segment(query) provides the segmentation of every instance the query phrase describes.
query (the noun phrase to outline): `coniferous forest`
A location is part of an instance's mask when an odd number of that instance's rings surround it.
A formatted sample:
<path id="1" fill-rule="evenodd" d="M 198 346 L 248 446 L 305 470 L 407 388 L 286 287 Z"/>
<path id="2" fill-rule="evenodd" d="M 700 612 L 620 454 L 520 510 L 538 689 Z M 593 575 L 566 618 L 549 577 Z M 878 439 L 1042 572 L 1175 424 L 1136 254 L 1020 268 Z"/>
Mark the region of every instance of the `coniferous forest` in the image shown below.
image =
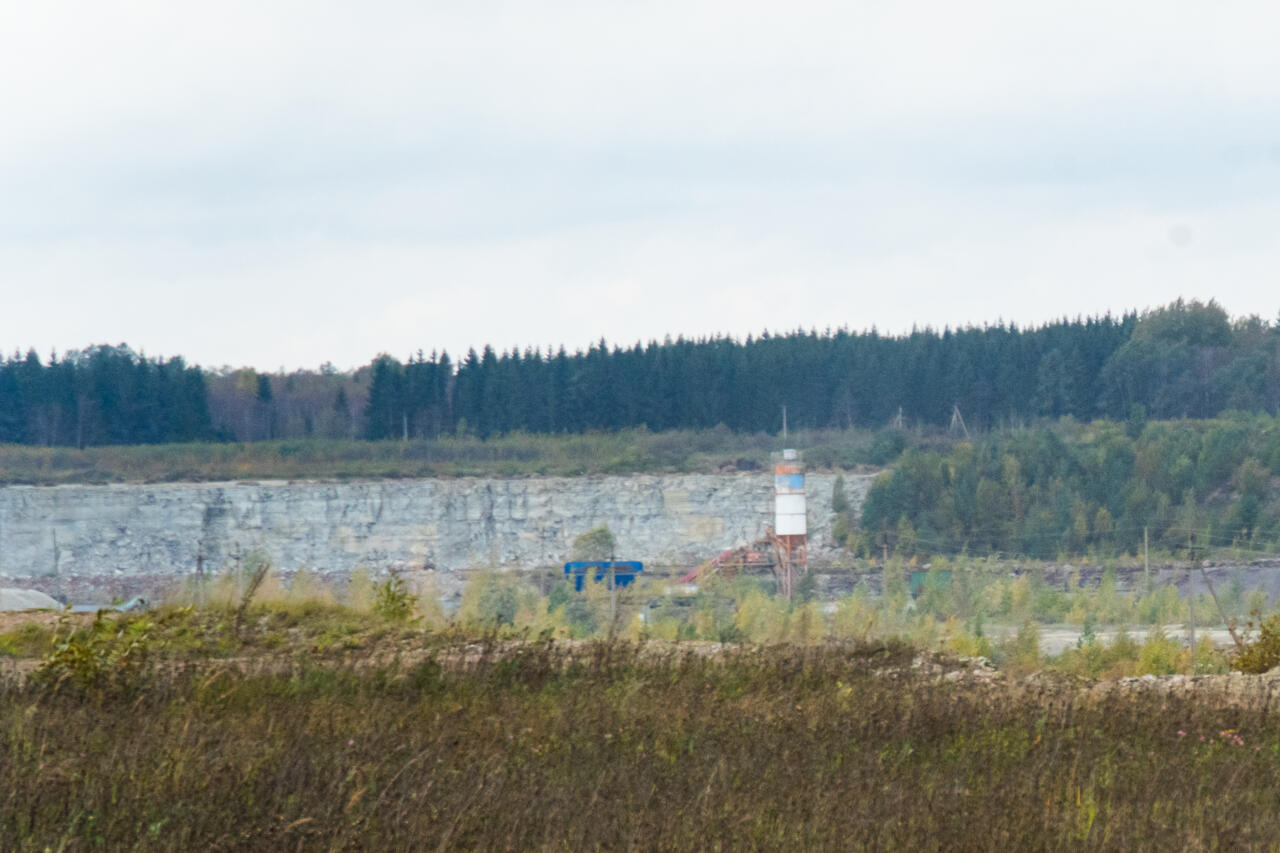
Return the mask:
<path id="1" fill-rule="evenodd" d="M 200 369 L 176 357 L 164 359 L 137 354 L 125 346 L 96 346 L 43 359 L 33 351 L 0 361 L 0 443 L 69 446 L 317 437 L 378 439 L 466 434 L 482 438 L 513 432 L 576 433 L 644 426 L 654 431 L 725 426 L 736 432 L 780 431 L 784 405 L 792 429 L 948 425 L 957 410 L 971 431 L 1060 417 L 1125 419 L 1137 412 L 1150 419 L 1214 417 L 1227 409 L 1275 413 L 1280 405 L 1280 326 L 1257 317 L 1233 319 L 1217 303 L 1178 302 L 1146 313 L 1059 321 L 1024 330 L 1007 324 L 889 336 L 872 331 L 802 331 L 745 338 L 676 339 L 618 348 L 601 341 L 583 351 L 472 350 L 455 363 L 447 353 L 417 354 L 403 361 L 384 354 L 353 373 L 331 369 L 270 374 L 244 369 Z"/>

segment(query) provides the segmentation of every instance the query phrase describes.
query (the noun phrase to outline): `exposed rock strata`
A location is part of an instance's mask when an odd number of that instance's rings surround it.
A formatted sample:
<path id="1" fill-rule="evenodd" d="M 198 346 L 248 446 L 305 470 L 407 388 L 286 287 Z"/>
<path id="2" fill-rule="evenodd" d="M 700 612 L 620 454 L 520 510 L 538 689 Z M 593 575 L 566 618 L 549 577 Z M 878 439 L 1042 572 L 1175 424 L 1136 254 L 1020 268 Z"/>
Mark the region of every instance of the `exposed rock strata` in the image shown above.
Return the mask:
<path id="1" fill-rule="evenodd" d="M 281 572 L 308 570 L 329 574 L 356 570 L 437 570 L 444 589 L 459 572 L 478 568 L 529 569 L 556 565 L 568 556 L 573 538 L 598 524 L 607 524 L 618 538 L 617 556 L 660 566 L 687 566 L 729 547 L 758 539 L 772 520 L 772 482 L 768 474 L 661 475 L 565 478 L 473 478 L 340 482 L 280 482 L 30 487 L 0 487 L 0 578 L 23 579 L 22 585 L 81 599 L 92 589 L 124 595 L 154 591 L 158 580 L 213 573 L 238 565 L 250 552 L 263 551 Z M 820 547 L 830 541 L 833 474 L 809 475 L 810 538 Z M 848 473 L 845 487 L 852 506 L 860 505 L 872 478 Z"/>

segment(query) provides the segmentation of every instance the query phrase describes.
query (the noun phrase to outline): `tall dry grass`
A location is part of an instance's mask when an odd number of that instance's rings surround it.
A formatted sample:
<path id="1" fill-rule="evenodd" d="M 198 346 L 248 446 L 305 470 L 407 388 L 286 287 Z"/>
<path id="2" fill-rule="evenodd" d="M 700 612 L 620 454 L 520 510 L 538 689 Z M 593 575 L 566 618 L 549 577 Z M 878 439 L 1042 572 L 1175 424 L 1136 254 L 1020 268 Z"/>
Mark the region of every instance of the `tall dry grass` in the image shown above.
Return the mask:
<path id="1" fill-rule="evenodd" d="M 537 643 L 464 661 L 440 651 L 407 666 L 337 667 L 300 663 L 269 675 L 200 668 L 158 670 L 129 693 L 86 694 L 11 683 L 0 688 L 0 763 L 7 783 L 0 804 L 0 835 L 13 850 L 571 849 L 1101 849 L 1106 850 L 1267 849 L 1280 834 L 1274 787 L 1280 752 L 1280 718 L 1273 707 L 1224 708 L 1211 697 L 1140 694 L 1092 700 L 1052 682 L 1016 689 L 949 681 L 911 669 L 915 651 L 898 644 L 748 647 L 719 658 L 654 652 L 641 644 L 603 643 L 571 651 Z"/>

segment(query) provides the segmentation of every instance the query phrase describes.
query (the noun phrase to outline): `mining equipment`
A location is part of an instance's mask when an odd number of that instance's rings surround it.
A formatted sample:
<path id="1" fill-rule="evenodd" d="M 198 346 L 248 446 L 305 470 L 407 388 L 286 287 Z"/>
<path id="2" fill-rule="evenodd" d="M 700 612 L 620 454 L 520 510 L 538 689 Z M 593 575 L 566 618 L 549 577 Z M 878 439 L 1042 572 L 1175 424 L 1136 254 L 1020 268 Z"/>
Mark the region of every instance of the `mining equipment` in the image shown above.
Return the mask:
<path id="1" fill-rule="evenodd" d="M 633 583 L 639 573 L 643 571 L 643 563 L 639 561 L 571 561 L 564 564 L 564 572 L 566 579 L 572 579 L 576 591 L 581 592 L 588 577 L 597 583 L 609 580 L 612 587 L 625 587 Z"/>
<path id="2" fill-rule="evenodd" d="M 680 584 L 698 583 L 715 574 L 731 576 L 739 570 L 773 570 L 776 564 L 776 560 L 772 544 L 772 530 L 766 537 L 751 544 L 729 548 L 714 557 L 703 562 L 679 579 Z"/>
<path id="3" fill-rule="evenodd" d="M 727 549 L 694 568 L 679 579 L 678 583 L 683 585 L 699 583 L 714 575 L 731 577 L 739 572 L 750 573 L 768 572 L 774 575 L 779 591 L 789 598 L 794 576 L 802 566 L 792 558 L 791 543 L 774 533 L 773 528 L 768 528 L 764 537 L 750 544 Z"/>
<path id="4" fill-rule="evenodd" d="M 750 544 L 727 549 L 691 570 L 679 580 L 680 584 L 696 583 L 716 574 L 724 575 L 742 571 L 770 570 L 776 578 L 779 592 L 789 599 L 792 593 L 793 581 L 807 569 L 807 524 L 803 467 L 798 450 L 788 449 L 776 455 L 774 469 L 775 512 L 773 526 L 766 529 L 765 536 Z"/>

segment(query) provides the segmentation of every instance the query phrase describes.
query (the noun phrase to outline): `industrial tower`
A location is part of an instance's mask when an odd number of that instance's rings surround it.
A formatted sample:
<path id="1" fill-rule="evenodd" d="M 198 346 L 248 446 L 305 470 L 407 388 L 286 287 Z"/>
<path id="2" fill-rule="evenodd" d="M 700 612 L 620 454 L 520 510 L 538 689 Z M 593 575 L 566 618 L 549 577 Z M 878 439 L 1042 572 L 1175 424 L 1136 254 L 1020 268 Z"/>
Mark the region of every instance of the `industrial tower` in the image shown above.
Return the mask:
<path id="1" fill-rule="evenodd" d="M 777 558 L 777 574 L 782 594 L 788 598 L 792 595 L 793 578 L 807 570 L 807 525 L 804 468 L 799 452 L 794 449 L 785 449 L 774 457 L 775 515 L 773 542 Z"/>

